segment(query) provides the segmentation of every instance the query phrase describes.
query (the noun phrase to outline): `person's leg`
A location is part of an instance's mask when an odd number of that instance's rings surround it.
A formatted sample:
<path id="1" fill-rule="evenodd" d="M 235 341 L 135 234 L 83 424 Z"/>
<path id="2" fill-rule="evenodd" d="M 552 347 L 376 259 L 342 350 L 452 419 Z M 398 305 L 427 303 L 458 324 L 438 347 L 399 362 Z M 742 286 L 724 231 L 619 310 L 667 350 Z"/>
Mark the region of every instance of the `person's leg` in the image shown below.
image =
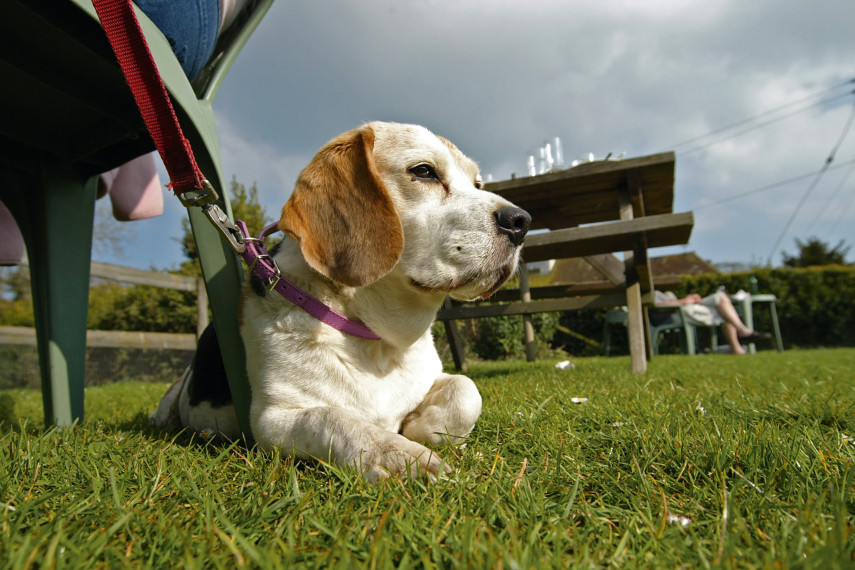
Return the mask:
<path id="1" fill-rule="evenodd" d="M 192 0 L 179 2 L 175 0 L 136 0 L 136 4 L 166 37 L 189 79 L 192 80 L 204 67 L 213 52 L 218 35 L 220 20 L 220 0 Z"/>
<path id="2" fill-rule="evenodd" d="M 742 346 L 739 340 L 736 327 L 729 322 L 724 322 L 721 326 L 725 338 L 730 346 L 733 354 L 745 354 L 746 350 Z"/>
<path id="3" fill-rule="evenodd" d="M 728 296 L 720 293 L 717 307 L 718 311 L 721 316 L 733 329 L 734 334 L 739 337 L 750 336 L 753 332 L 745 326 Z M 730 328 L 723 325 L 724 329 Z"/>

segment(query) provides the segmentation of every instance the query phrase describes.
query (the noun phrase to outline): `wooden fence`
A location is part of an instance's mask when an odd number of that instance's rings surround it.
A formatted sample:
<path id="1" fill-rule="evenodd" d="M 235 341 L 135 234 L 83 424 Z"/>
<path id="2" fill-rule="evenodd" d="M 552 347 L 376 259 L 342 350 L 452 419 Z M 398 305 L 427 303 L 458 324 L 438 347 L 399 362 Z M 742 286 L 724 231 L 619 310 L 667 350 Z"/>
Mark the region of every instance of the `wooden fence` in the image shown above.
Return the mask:
<path id="1" fill-rule="evenodd" d="M 118 282 L 191 292 L 197 292 L 197 334 L 181 333 L 111 331 L 87 330 L 87 347 L 190 350 L 195 350 L 197 337 L 208 325 L 207 295 L 203 280 L 199 278 L 149 271 L 93 261 L 90 268 L 91 277 Z M 35 329 L 26 327 L 0 326 L 0 345 L 36 345 Z M 27 269 L 26 260 L 19 267 Z"/>

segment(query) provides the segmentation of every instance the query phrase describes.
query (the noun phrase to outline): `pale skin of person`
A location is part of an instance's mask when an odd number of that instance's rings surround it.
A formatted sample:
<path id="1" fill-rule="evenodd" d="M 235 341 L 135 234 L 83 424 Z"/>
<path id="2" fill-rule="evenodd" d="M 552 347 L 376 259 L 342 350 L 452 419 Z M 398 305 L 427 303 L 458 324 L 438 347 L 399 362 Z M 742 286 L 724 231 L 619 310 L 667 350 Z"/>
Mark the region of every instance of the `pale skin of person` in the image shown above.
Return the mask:
<path id="1" fill-rule="evenodd" d="M 739 337 L 745 337 L 750 335 L 754 332 L 746 326 L 742 321 L 739 316 L 731 301 L 727 295 L 720 295 L 721 299 L 717 308 L 721 316 L 726 321 L 722 325 L 722 330 L 726 339 L 734 354 L 745 354 L 746 352 L 739 341 Z M 698 294 L 691 294 L 681 299 L 659 303 L 663 305 L 692 305 L 701 303 L 702 297 Z"/>

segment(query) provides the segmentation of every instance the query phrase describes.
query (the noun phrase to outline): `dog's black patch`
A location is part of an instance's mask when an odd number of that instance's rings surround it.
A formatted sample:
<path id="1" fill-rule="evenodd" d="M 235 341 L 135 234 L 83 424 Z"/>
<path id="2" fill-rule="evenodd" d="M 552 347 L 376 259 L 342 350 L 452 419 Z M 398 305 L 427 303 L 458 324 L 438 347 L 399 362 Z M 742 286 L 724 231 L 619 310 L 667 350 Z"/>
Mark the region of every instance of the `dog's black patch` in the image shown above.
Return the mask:
<path id="1" fill-rule="evenodd" d="M 193 360 L 191 377 L 189 381 L 188 392 L 191 406 L 196 406 L 203 402 L 208 402 L 215 409 L 232 403 L 228 382 L 215 330 L 213 324 L 209 324 L 199 339 L 196 353 Z"/>
<path id="2" fill-rule="evenodd" d="M 256 295 L 260 297 L 264 297 L 267 292 L 266 288 L 261 279 L 254 274 L 250 275 L 250 284 L 251 288 Z"/>

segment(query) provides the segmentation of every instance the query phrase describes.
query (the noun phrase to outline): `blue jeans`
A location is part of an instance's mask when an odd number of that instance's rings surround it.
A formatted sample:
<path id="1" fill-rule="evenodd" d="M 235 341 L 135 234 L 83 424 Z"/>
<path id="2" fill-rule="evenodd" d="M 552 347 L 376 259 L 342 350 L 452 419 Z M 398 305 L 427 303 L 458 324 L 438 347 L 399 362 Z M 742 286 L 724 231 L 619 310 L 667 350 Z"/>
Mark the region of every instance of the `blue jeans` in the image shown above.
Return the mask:
<path id="1" fill-rule="evenodd" d="M 167 38 L 179 62 L 190 80 L 200 73 L 212 54 L 218 37 L 220 14 L 220 0 L 136 0 L 136 4 Z"/>

